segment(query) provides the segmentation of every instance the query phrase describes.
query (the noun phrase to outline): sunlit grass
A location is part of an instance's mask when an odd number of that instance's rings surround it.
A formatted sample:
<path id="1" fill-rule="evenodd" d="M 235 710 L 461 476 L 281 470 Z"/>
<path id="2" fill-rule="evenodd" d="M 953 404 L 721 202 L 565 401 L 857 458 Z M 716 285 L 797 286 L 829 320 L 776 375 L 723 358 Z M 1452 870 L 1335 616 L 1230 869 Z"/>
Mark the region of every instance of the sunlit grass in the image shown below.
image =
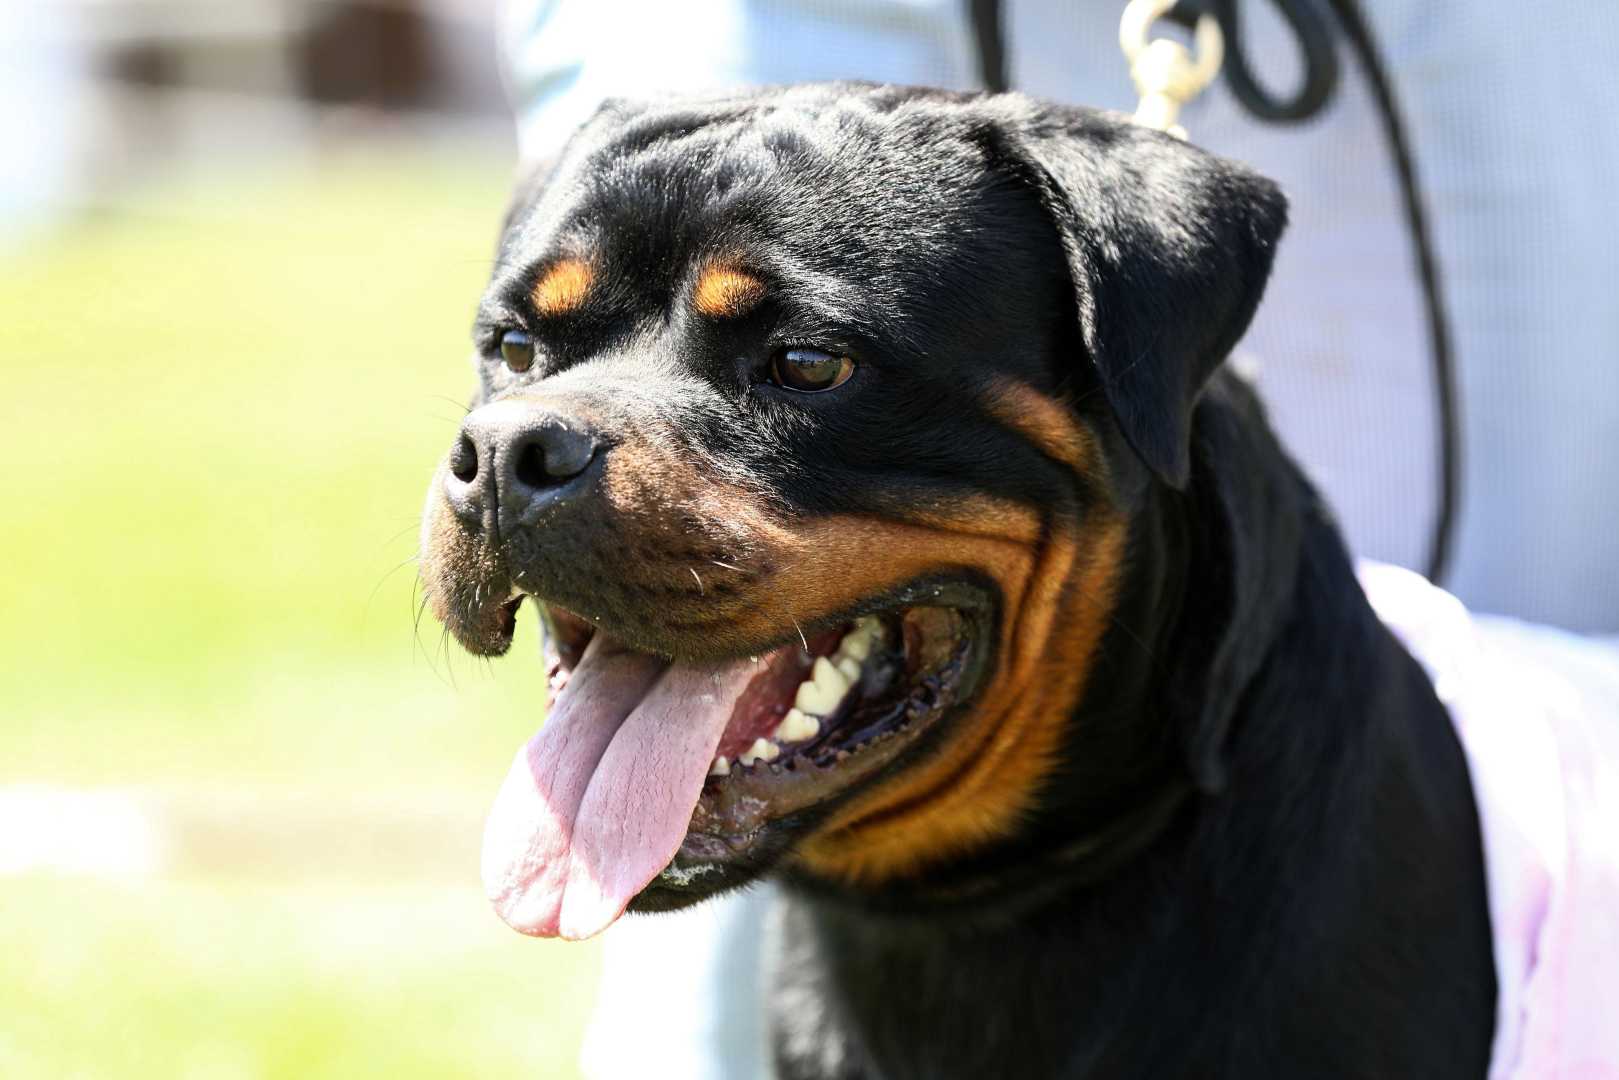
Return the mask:
<path id="1" fill-rule="evenodd" d="M 159 193 L 131 210 L 84 220 L 0 264 L 0 782 L 144 790 L 203 814 L 224 794 L 234 814 L 273 817 L 291 805 L 317 825 L 288 830 L 272 819 L 241 829 L 241 848 L 142 883 L 37 878 L 0 879 L 0 1077 L 570 1076 L 598 956 L 592 947 L 542 946 L 511 933 L 486 908 L 477 878 L 476 824 L 516 748 L 540 722 L 544 686 L 531 625 L 523 626 L 512 657 L 490 664 L 458 653 L 429 616 L 414 628 L 415 519 L 431 466 L 448 444 L 469 387 L 467 327 L 491 251 L 509 167 L 492 156 L 454 162 L 399 154 Z M 396 846 L 349 875 L 337 871 L 365 851 L 367 807 L 453 807 L 456 825 L 419 847 L 382 828 Z M 202 853 L 236 842 L 228 821 L 212 823 Z"/>
<path id="2" fill-rule="evenodd" d="M 413 628 L 415 520 L 431 465 L 447 445 L 469 385 L 467 329 L 492 246 L 507 168 L 488 161 L 457 169 L 411 158 L 380 160 L 154 201 L 151 211 L 84 223 L 0 269 L 0 356 L 6 393 L 0 396 L 0 563 L 6 567 L 0 628 L 0 770 L 98 782 L 132 771 L 147 781 L 279 766 L 289 755 L 321 777 L 344 775 L 368 740 L 396 766 L 458 780 L 487 774 L 488 754 L 510 755 L 514 736 L 538 720 L 514 705 L 539 699 L 536 663 L 489 665 L 449 650 L 432 618 Z"/>
<path id="3" fill-rule="evenodd" d="M 33 879 L 6 883 L 0 945 L 8 977 L 0 980 L 0 1075 L 18 1078 L 308 1078 L 564 1077 L 573 1075 L 577 1045 L 593 992 L 596 955 L 592 949 L 522 940 L 491 918 L 476 891 L 452 886 L 269 885 L 188 880 L 140 887 Z"/>

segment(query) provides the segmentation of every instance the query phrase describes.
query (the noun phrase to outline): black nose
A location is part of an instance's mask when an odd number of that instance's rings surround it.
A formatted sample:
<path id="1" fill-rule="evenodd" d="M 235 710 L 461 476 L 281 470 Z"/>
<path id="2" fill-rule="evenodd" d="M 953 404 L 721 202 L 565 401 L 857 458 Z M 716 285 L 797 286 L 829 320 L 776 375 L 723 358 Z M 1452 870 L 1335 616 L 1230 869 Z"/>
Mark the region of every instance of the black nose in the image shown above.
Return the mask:
<path id="1" fill-rule="evenodd" d="M 483 524 L 506 536 L 521 525 L 533 525 L 546 508 L 559 502 L 583 485 L 580 479 L 598 455 L 599 442 L 588 426 L 578 420 L 525 402 L 510 400 L 485 405 L 466 416 L 450 456 L 444 478 L 445 493 L 455 512 L 470 524 Z"/>

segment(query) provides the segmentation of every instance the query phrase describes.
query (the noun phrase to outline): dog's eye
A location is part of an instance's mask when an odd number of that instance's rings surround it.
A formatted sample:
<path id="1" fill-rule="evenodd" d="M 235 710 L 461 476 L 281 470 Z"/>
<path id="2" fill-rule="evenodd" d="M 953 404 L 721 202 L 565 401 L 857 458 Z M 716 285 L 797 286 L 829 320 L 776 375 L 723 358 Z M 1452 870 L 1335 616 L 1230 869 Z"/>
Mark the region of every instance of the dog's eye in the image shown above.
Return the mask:
<path id="1" fill-rule="evenodd" d="M 529 335 L 519 330 L 507 330 L 500 340 L 500 351 L 504 362 L 509 369 L 517 373 L 525 372 L 532 366 L 534 359 L 534 344 Z"/>
<path id="2" fill-rule="evenodd" d="M 830 390 L 844 383 L 853 373 L 855 365 L 851 358 L 812 348 L 790 348 L 776 352 L 771 363 L 771 380 L 779 386 L 801 392 L 818 392 Z"/>

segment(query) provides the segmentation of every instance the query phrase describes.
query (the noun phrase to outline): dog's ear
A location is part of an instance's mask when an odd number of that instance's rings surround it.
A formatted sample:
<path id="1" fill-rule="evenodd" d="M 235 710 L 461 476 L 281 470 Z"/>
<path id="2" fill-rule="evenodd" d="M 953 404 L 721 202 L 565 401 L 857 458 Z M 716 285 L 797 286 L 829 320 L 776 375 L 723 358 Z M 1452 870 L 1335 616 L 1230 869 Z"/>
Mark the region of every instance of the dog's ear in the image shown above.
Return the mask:
<path id="1" fill-rule="evenodd" d="M 1166 714 L 1176 719 L 1191 774 L 1202 791 L 1217 792 L 1225 783 L 1227 743 L 1232 721 L 1251 682 L 1284 631 L 1296 591 L 1304 533 L 1315 521 L 1316 546 L 1334 542 L 1326 513 L 1312 489 L 1286 458 L 1252 389 L 1234 375 L 1216 377 L 1196 407 L 1199 414 L 1191 445 L 1191 485 L 1178 499 L 1187 501 L 1192 555 L 1189 590 L 1170 649 L 1177 661 L 1161 688 Z"/>
<path id="2" fill-rule="evenodd" d="M 1060 234 L 1074 288 L 1081 337 L 1122 433 L 1142 460 L 1172 487 L 1183 488 L 1188 480 L 1190 421 L 1199 391 L 1248 326 L 1262 293 L 1286 219 L 1286 200 L 1274 184 L 1243 167 L 1114 115 L 1085 109 L 1040 105 L 1014 94 L 986 100 L 999 153 L 1032 184 Z"/>

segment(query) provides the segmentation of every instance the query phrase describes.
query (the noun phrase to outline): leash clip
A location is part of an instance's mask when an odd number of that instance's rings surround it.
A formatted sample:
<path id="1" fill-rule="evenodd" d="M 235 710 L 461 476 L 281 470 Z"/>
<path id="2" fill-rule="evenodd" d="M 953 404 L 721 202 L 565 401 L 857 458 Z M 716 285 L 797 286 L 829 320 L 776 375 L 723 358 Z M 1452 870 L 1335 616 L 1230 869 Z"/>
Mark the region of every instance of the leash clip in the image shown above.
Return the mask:
<path id="1" fill-rule="evenodd" d="M 1194 31 L 1195 54 L 1182 43 L 1169 38 L 1147 39 L 1151 25 L 1175 7 L 1176 0 L 1129 0 L 1119 26 L 1119 41 L 1140 98 L 1133 121 L 1185 140 L 1188 132 L 1176 122 L 1181 108 L 1199 94 L 1218 76 L 1224 56 L 1224 38 L 1217 19 L 1206 12 L 1198 17 Z"/>

